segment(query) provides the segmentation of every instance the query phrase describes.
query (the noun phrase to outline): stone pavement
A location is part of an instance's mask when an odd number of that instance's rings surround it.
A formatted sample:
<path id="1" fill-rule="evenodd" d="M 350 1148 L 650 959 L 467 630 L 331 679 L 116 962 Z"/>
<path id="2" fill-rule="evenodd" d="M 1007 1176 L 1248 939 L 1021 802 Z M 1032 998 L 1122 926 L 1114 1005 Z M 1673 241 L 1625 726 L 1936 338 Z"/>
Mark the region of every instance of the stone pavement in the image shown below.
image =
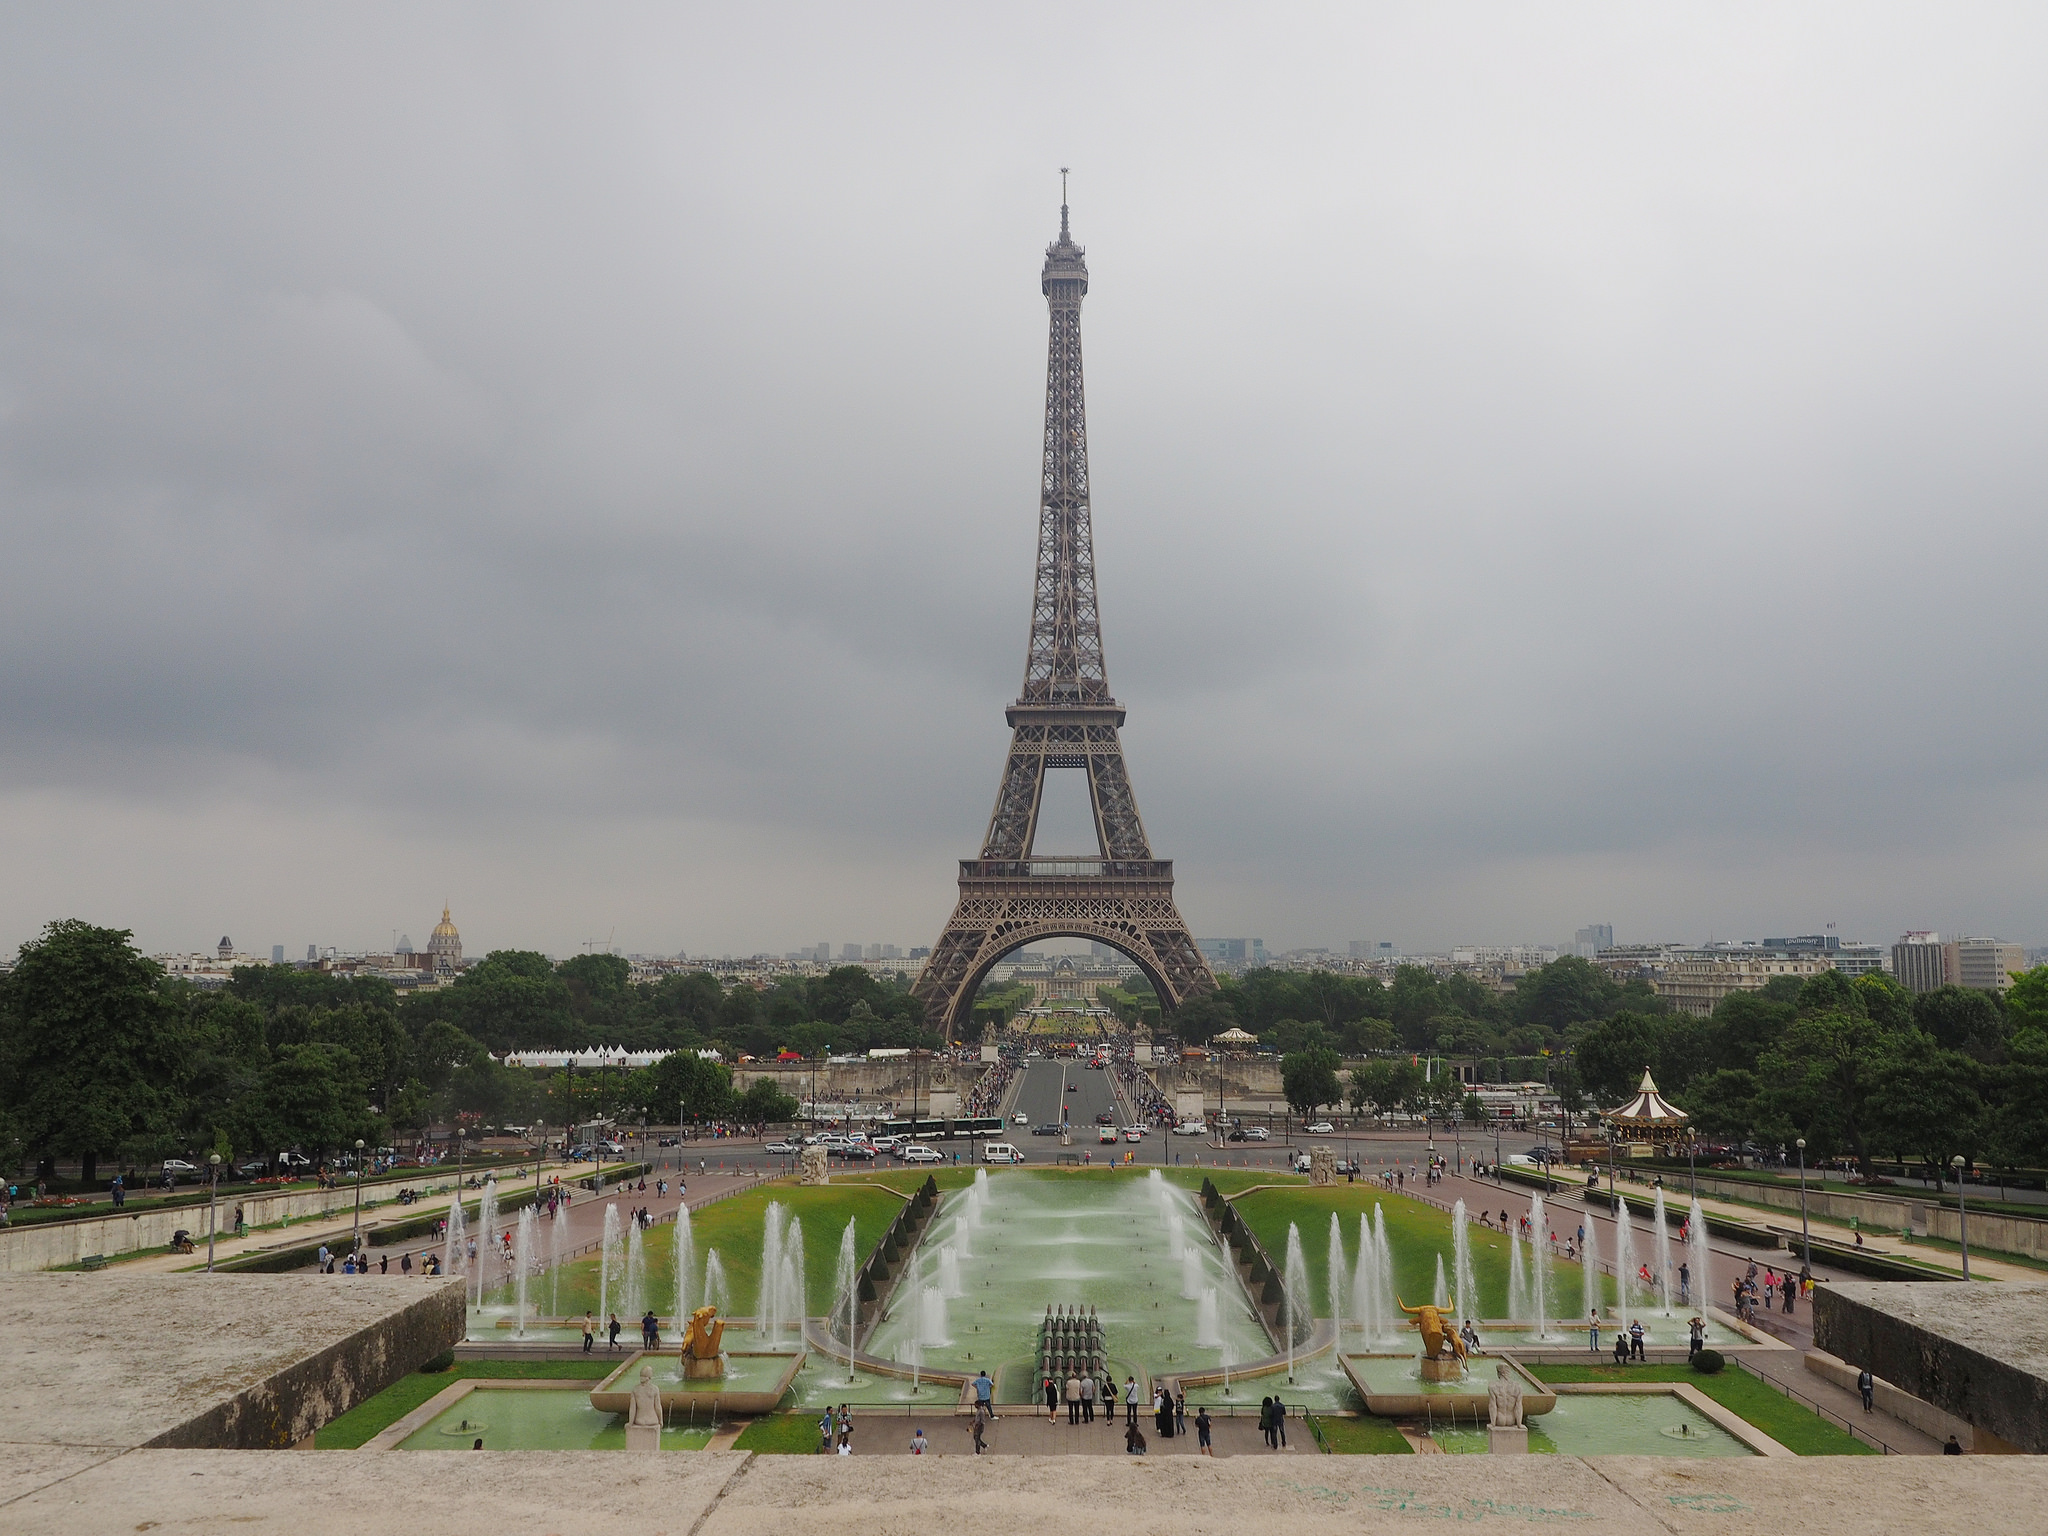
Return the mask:
<path id="1" fill-rule="evenodd" d="M 137 1451 L 29 1486 L 0 1482 L 0 1521 L 11 1536 L 217 1536 L 303 1536 L 309 1522 L 428 1524 L 436 1536 L 554 1533 L 560 1536 L 788 1536 L 791 1531 L 847 1531 L 869 1536 L 925 1536 L 999 1521 L 1006 1529 L 1066 1532 L 1082 1521 L 1135 1536 L 1241 1536 L 1267 1530 L 1293 1536 L 1354 1536 L 1478 1527 L 1525 1531 L 1558 1526 L 1586 1536 L 1754 1536 L 1760 1532 L 1824 1532 L 1828 1536 L 2037 1536 L 2048 1497 L 2048 1461 L 2037 1457 L 1716 1459 L 1439 1456 L 1296 1456 L 1287 1458 L 1067 1457 L 1056 1468 L 1043 1458 L 765 1456 L 729 1451 L 632 1456 L 602 1452 L 331 1452 L 283 1453 Z"/>
<path id="2" fill-rule="evenodd" d="M 1093 1424 L 1069 1426 L 1063 1409 L 1055 1422 L 1018 1404 L 1000 1409 L 996 1420 L 984 1428 L 988 1456 L 1126 1456 L 1124 1421 L 1120 1414 L 1112 1427 L 1099 1417 Z M 852 1444 L 857 1455 L 911 1455 L 911 1438 L 916 1427 L 924 1428 L 931 1454 L 972 1454 L 972 1417 L 948 1411 L 937 1413 L 855 1412 Z M 1288 1448 L 1279 1451 L 1267 1449 L 1254 1414 L 1212 1418 L 1214 1456 L 1258 1455 L 1271 1457 L 1317 1454 L 1312 1435 L 1299 1417 L 1287 1420 Z M 1197 1439 L 1191 1415 L 1186 1434 L 1161 1439 L 1150 1414 L 1142 1412 L 1137 1423 L 1147 1442 L 1147 1457 L 1197 1457 Z"/>

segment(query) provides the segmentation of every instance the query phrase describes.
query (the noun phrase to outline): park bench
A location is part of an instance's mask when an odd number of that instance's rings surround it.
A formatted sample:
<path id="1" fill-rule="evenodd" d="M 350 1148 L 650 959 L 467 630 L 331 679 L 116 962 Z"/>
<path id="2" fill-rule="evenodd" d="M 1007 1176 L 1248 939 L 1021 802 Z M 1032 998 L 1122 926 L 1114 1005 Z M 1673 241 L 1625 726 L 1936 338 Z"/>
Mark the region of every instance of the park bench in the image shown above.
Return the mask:
<path id="1" fill-rule="evenodd" d="M 110 1261 L 105 1254 L 94 1254 L 83 1257 L 80 1262 L 83 1269 L 89 1271 L 97 1270 L 106 1267 Z"/>

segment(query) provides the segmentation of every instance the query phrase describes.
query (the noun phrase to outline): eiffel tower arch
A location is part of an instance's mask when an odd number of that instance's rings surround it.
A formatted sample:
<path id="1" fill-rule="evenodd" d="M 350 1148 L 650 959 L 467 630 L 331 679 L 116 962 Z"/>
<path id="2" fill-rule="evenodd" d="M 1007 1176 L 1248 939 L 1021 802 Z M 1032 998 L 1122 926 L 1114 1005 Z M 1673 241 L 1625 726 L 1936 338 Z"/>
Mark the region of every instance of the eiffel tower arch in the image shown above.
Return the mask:
<path id="1" fill-rule="evenodd" d="M 1048 249 L 1041 279 L 1050 319 L 1038 548 L 1031 631 L 1022 692 L 1006 712 L 1013 736 L 979 859 L 961 860 L 957 904 L 913 990 L 931 1026 L 951 1033 L 968 1020 L 979 985 L 1002 956 L 1030 942 L 1056 937 L 1083 937 L 1112 946 L 1136 963 L 1168 1010 L 1217 985 L 1174 904 L 1172 861 L 1153 858 L 1123 757 L 1119 735 L 1126 713 L 1108 691 L 1095 581 L 1080 329 L 1081 302 L 1089 283 L 1082 250 L 1072 241 L 1064 196 L 1059 237 Z M 1085 770 L 1097 843 L 1095 854 L 1039 854 L 1034 848 L 1047 771 L 1064 768 Z"/>

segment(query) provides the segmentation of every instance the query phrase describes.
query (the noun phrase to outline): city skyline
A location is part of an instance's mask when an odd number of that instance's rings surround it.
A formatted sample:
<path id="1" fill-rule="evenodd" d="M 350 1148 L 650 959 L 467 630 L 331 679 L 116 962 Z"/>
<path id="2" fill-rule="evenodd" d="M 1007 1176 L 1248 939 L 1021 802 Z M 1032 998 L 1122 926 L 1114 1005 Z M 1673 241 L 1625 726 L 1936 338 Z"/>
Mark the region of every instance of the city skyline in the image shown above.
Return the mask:
<path id="1" fill-rule="evenodd" d="M 1028 618 L 1045 317 L 1035 278 L 1069 164 L 1076 229 L 1087 234 L 1095 547 L 1147 819 L 1194 934 L 1264 934 L 1270 946 L 1561 942 L 1595 919 L 1631 935 L 1958 932 L 2035 944 L 2048 897 L 2048 715 L 2024 700 L 2048 653 L 2030 578 L 2048 552 L 2036 407 L 2048 339 L 2040 14 L 1949 15 L 1878 6 L 1842 13 L 1280 15 L 1086 13 L 1086 23 L 912 9 L 876 17 L 624 14 L 581 26 L 542 13 L 430 11 L 365 24 L 340 13 L 207 10 L 110 29 L 76 9 L 0 17 L 0 164 L 11 188 L 0 394 L 0 949 L 65 916 L 133 930 L 147 951 L 414 932 L 449 898 L 476 947 L 782 953 L 849 930 L 930 944 L 987 801 Z M 1041 851 L 1082 845 L 1077 803 L 1049 789 Z"/>

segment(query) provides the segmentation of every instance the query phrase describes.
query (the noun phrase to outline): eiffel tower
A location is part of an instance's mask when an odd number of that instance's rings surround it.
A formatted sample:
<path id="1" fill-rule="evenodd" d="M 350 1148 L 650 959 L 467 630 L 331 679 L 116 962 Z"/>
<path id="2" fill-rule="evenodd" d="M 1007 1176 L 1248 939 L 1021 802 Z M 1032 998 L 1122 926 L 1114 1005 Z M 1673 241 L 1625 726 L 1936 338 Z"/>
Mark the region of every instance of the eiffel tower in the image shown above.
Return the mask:
<path id="1" fill-rule="evenodd" d="M 1217 985 L 1174 904 L 1172 862 L 1153 858 L 1124 762 L 1118 733 L 1126 714 L 1109 693 L 1098 613 L 1092 541 L 1080 319 L 1088 279 L 1082 250 L 1071 237 L 1064 191 L 1059 238 L 1048 247 L 1041 279 L 1050 321 L 1037 568 L 1030 640 L 1022 692 L 1006 712 L 1013 738 L 979 859 L 961 860 L 958 903 L 914 989 L 929 1025 L 952 1036 L 969 1017 L 979 985 L 999 959 L 1024 944 L 1052 937 L 1083 937 L 1113 946 L 1138 965 L 1168 1011 Z M 1034 843 L 1047 770 L 1086 770 L 1098 846 L 1094 856 L 1039 856 Z"/>

